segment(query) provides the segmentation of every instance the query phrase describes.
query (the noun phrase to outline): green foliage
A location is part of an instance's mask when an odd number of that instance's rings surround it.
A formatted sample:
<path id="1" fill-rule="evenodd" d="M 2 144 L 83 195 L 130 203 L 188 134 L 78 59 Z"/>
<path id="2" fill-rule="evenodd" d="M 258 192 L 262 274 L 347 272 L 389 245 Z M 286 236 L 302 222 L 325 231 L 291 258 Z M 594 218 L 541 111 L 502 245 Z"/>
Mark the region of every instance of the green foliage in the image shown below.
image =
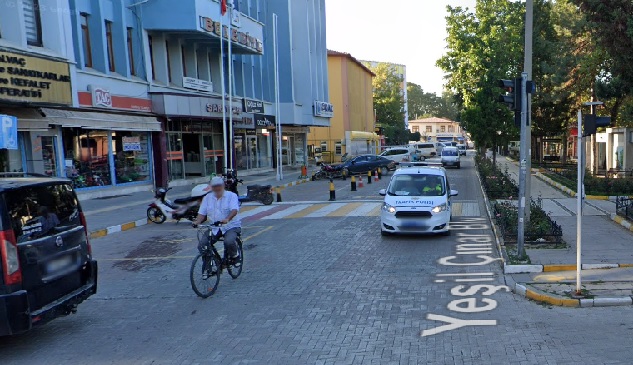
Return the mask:
<path id="1" fill-rule="evenodd" d="M 439 96 L 435 93 L 425 92 L 420 85 L 410 82 L 407 83 L 408 103 L 408 111 L 410 119 L 417 119 L 429 117 L 436 117 L 456 121 L 458 117 L 458 109 L 454 102 L 454 97 L 446 92 L 441 96 Z"/>
<path id="2" fill-rule="evenodd" d="M 377 122 L 383 126 L 400 127 L 404 130 L 404 120 L 405 116 L 403 91 L 402 88 L 403 80 L 392 66 L 386 63 L 380 63 L 375 67 L 370 68 L 376 75 L 373 79 L 373 89 L 374 105 L 376 112 Z"/>

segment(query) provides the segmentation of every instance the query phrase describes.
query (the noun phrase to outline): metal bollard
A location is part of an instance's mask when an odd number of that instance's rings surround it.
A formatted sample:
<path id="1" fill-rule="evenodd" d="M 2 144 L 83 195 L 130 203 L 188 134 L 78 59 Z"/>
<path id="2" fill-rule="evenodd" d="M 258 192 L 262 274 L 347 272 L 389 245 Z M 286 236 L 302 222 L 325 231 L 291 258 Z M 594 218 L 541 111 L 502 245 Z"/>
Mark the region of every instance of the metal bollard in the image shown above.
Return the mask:
<path id="1" fill-rule="evenodd" d="M 347 177 L 347 173 L 345 169 L 343 169 L 342 174 L 342 180 L 345 181 Z"/>
<path id="2" fill-rule="evenodd" d="M 351 178 L 351 191 L 357 191 L 356 181 L 355 176 L 352 175 Z"/>
<path id="3" fill-rule="evenodd" d="M 281 202 L 282 202 L 281 192 L 281 188 L 279 187 L 277 187 L 276 190 L 276 201 L 280 203 Z"/>
<path id="4" fill-rule="evenodd" d="M 330 197 L 329 201 L 336 201 L 335 194 L 335 186 L 333 181 L 331 178 L 329 186 L 330 195 Z"/>
<path id="5" fill-rule="evenodd" d="M 372 175 L 371 171 L 368 171 L 367 176 L 367 183 L 368 185 L 372 183 Z"/>

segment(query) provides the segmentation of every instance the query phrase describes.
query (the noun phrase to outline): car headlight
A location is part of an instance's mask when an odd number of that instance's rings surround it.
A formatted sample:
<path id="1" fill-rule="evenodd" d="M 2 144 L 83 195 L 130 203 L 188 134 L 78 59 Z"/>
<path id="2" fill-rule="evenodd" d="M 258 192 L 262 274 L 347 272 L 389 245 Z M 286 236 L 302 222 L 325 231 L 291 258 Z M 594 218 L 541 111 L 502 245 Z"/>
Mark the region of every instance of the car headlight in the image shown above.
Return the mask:
<path id="1" fill-rule="evenodd" d="M 435 213 L 439 213 L 447 210 L 448 209 L 448 205 L 445 203 L 442 204 L 437 206 L 432 209 L 432 212 Z"/>
<path id="2" fill-rule="evenodd" d="M 396 208 L 386 203 L 384 203 L 382 209 L 387 212 L 393 214 L 397 213 L 396 212 Z"/>

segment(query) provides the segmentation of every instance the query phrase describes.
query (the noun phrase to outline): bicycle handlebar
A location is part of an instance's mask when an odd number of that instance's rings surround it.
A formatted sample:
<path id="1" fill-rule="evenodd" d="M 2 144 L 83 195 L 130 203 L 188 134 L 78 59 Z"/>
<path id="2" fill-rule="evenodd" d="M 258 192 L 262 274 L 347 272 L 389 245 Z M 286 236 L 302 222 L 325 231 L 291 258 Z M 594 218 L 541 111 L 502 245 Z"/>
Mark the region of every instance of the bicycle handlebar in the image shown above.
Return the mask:
<path id="1" fill-rule="evenodd" d="M 224 225 L 221 221 L 215 221 L 217 222 L 206 224 L 202 224 L 198 225 L 198 228 L 207 228 L 216 227 L 220 227 Z"/>

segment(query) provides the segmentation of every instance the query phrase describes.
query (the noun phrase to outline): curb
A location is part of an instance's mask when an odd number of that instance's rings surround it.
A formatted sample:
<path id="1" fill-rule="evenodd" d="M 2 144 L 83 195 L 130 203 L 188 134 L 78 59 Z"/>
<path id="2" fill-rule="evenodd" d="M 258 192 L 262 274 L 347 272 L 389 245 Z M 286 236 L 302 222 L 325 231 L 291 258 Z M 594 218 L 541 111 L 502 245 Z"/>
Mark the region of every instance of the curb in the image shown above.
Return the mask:
<path id="1" fill-rule="evenodd" d="M 513 274 L 536 273 L 548 272 L 569 271 L 575 271 L 577 267 L 576 264 L 560 264 L 542 265 L 538 264 L 528 265 L 510 265 L 504 264 L 504 274 Z M 600 264 L 582 264 L 582 270 L 608 269 L 623 268 L 629 268 L 633 267 L 633 264 L 621 263 L 623 264 L 614 264 L 602 263 Z"/>
<path id="2" fill-rule="evenodd" d="M 611 214 L 610 216 L 612 220 L 626 229 L 633 232 L 633 225 L 631 222 L 624 218 L 615 214 Z"/>
<path id="3" fill-rule="evenodd" d="M 305 179 L 301 179 L 294 181 L 281 185 L 275 186 L 272 188 L 277 188 L 282 189 L 310 182 L 311 180 L 307 178 Z"/>
<path id="4" fill-rule="evenodd" d="M 576 197 L 576 192 L 560 183 L 556 182 L 552 179 L 540 172 L 537 172 L 533 175 L 535 176 L 549 185 L 571 196 L 572 197 Z M 613 196 L 591 195 L 586 195 L 584 200 L 593 200 L 612 201 L 616 200 L 619 196 Z"/>
<path id="5" fill-rule="evenodd" d="M 509 262 L 506 251 L 504 250 L 500 240 L 500 235 L 494 222 L 492 217 L 492 213 L 490 210 L 490 206 L 488 197 L 483 188 L 483 183 L 482 185 L 481 177 L 476 167 L 474 168 L 475 172 L 479 181 L 479 185 L 484 199 L 484 203 L 486 210 L 487 215 L 494 234 L 498 252 L 499 252 L 504 271 L 505 271 L 506 262 Z"/>
<path id="6" fill-rule="evenodd" d="M 633 305 L 633 300 L 630 296 L 618 297 L 604 297 L 589 299 L 578 299 L 568 298 L 550 294 L 533 288 L 528 287 L 528 284 L 520 284 L 516 283 L 514 287 L 513 292 L 516 294 L 532 300 L 556 306 L 569 307 L 583 307 L 581 308 L 592 307 L 621 306 Z"/>
<path id="7" fill-rule="evenodd" d="M 113 226 L 110 226 L 104 229 L 96 230 L 89 233 L 89 238 L 92 239 L 101 238 L 111 234 L 130 230 L 137 227 L 147 225 L 148 223 L 147 217 L 146 219 L 142 219 Z"/>

